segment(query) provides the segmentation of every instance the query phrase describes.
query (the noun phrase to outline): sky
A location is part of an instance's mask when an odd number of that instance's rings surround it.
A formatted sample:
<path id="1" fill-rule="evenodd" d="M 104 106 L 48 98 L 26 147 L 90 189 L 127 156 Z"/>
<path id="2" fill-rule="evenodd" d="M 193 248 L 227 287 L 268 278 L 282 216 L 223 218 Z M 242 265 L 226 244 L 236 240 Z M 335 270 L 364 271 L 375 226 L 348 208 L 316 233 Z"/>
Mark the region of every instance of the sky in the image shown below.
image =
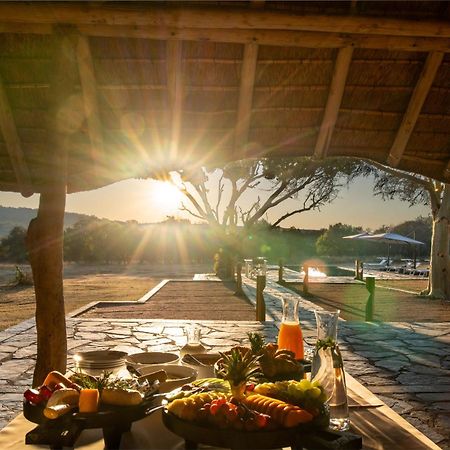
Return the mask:
<path id="1" fill-rule="evenodd" d="M 67 195 L 66 211 L 81 213 L 114 220 L 136 220 L 142 223 L 153 223 L 163 221 L 168 215 L 183 218 L 189 218 L 188 214 L 179 212 L 180 197 L 171 185 L 159 181 L 129 179 L 92 191 Z M 397 200 L 384 201 L 380 198 L 373 195 L 373 180 L 369 178 L 359 178 L 348 187 L 341 190 L 337 199 L 317 211 L 312 211 L 293 216 L 279 225 L 286 228 L 293 227 L 307 229 L 320 229 L 339 222 L 373 230 L 383 225 L 395 225 L 404 221 L 429 214 L 429 207 L 425 206 L 409 207 L 408 203 Z M 0 206 L 38 208 L 39 195 L 34 195 L 27 199 L 16 193 L 0 192 Z M 268 219 L 276 219 L 275 213 L 280 215 L 297 206 L 298 201 L 290 200 L 273 213 L 269 214 Z M 256 192 L 250 192 L 244 200 L 244 206 L 250 205 L 256 197 Z"/>

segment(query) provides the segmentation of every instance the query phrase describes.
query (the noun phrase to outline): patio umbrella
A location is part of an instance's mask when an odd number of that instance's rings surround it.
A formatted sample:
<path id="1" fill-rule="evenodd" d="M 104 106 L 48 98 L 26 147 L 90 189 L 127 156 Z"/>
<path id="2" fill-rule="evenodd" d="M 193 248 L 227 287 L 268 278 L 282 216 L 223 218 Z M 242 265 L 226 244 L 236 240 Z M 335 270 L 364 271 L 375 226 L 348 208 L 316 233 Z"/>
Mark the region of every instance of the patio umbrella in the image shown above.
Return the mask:
<path id="1" fill-rule="evenodd" d="M 388 244 L 388 259 L 387 263 L 389 266 L 390 258 L 390 244 L 413 245 L 425 245 L 423 242 L 395 233 L 386 232 L 388 233 L 383 233 L 372 235 L 369 234 L 360 236 L 356 239 L 362 239 L 370 241 L 383 242 Z M 414 267 L 416 266 L 415 257 L 415 251 L 414 254 Z"/>
<path id="2" fill-rule="evenodd" d="M 353 235 L 345 236 L 344 235 L 343 239 L 359 239 L 367 236 L 371 236 L 370 233 L 366 232 L 361 232 L 361 233 Z"/>

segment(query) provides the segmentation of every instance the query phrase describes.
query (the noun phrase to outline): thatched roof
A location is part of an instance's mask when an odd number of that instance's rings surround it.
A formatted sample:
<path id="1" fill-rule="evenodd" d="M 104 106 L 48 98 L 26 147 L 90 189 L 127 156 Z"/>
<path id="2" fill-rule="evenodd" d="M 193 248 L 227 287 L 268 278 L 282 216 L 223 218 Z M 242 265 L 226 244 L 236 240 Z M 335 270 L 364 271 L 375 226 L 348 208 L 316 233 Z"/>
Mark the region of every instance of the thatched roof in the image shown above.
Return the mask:
<path id="1" fill-rule="evenodd" d="M 63 167 L 67 167 L 68 192 L 92 189 L 125 178 L 151 175 L 160 168 L 182 167 L 192 163 L 211 163 L 257 156 L 351 156 L 369 159 L 450 182 L 450 27 L 448 2 L 292 2 L 253 2 L 129 3 L 0 3 L 0 189 L 27 193 L 38 192 L 65 175 Z"/>

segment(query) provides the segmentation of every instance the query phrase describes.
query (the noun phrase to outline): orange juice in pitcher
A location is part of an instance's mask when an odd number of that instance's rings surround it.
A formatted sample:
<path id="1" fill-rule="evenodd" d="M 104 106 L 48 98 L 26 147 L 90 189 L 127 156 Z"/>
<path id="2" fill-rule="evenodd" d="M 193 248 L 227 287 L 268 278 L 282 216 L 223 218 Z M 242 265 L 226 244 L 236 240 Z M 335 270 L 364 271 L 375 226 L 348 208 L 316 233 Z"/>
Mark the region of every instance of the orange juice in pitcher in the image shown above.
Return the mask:
<path id="1" fill-rule="evenodd" d="M 296 359 L 304 359 L 304 353 L 303 336 L 298 317 L 299 299 L 294 297 L 282 297 L 283 312 L 282 323 L 281 323 L 278 336 L 278 345 L 279 349 L 285 349 L 294 352 Z"/>

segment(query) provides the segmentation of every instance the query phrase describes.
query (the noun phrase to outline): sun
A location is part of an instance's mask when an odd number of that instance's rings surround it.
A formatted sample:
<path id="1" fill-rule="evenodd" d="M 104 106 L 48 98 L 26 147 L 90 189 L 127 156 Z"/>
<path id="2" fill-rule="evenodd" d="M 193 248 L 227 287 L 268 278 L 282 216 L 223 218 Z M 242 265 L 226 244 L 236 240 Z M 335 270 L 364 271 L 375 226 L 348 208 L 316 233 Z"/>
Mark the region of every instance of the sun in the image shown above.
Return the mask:
<path id="1" fill-rule="evenodd" d="M 151 197 L 154 204 L 156 206 L 162 211 L 169 212 L 173 212 L 177 210 L 181 205 L 183 195 L 176 186 L 169 182 L 156 181 L 152 187 Z"/>

